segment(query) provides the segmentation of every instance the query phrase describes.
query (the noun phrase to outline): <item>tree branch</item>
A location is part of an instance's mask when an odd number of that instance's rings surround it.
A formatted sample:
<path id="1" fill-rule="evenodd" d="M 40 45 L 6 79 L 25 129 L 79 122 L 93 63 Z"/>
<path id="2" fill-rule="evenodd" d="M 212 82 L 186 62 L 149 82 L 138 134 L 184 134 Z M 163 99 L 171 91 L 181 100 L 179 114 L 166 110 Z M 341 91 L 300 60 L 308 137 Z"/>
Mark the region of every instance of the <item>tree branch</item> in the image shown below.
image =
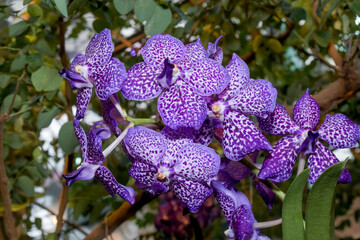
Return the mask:
<path id="1" fill-rule="evenodd" d="M 127 45 L 130 43 L 132 44 L 146 37 L 146 34 L 144 33 L 138 33 L 128 39 L 124 42 L 115 46 L 114 50 L 114 54 L 115 54 L 121 51 L 125 48 L 129 46 Z"/>

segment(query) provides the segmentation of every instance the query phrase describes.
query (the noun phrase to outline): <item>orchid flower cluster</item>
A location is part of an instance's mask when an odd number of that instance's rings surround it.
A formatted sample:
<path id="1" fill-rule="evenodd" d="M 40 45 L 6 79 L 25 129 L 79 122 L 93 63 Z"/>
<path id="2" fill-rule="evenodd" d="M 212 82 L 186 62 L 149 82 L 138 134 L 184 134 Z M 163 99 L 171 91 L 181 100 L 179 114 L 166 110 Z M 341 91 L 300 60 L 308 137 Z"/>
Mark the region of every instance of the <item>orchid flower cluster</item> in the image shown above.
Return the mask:
<path id="1" fill-rule="evenodd" d="M 80 144 L 83 160 L 81 166 L 75 171 L 63 176 L 69 187 L 74 181 L 96 178 L 113 197 L 118 195 L 130 203 L 135 203 L 134 189 L 119 184 L 108 168 L 104 166 L 105 158 L 109 151 L 102 151 L 102 140 L 110 137 L 112 133 L 117 137 L 115 147 L 119 142 L 132 164 L 129 175 L 134 178 L 137 187 L 155 195 L 171 191 L 180 200 L 182 207 L 192 213 L 197 213 L 205 200 L 213 193 L 224 213 L 230 228 L 225 232 L 228 238 L 237 239 L 266 239 L 254 225 L 256 221 L 251 210 L 252 206 L 244 194 L 235 188 L 235 184 L 247 176 L 251 176 L 258 191 L 270 209 L 275 195 L 260 179 L 267 179 L 277 182 L 285 181 L 291 176 L 297 155 L 303 160 L 307 154 L 311 171 L 309 182 L 314 183 L 321 173 L 329 167 L 339 161 L 335 156 L 319 139 L 328 142 L 333 148 L 345 148 L 354 147 L 360 138 L 360 126 L 342 114 L 328 115 L 319 129 L 315 131 L 320 119 L 320 109 L 315 100 L 306 92 L 294 106 L 293 121 L 282 106 L 276 103 L 277 91 L 268 80 L 250 78 L 250 71 L 245 62 L 234 53 L 231 60 L 226 66 L 222 66 L 223 53 L 219 45 L 220 37 L 205 49 L 200 40 L 185 45 L 178 39 L 169 35 L 157 34 L 148 39 L 141 51 L 143 61 L 126 70 L 120 59 L 112 58 L 113 46 L 110 30 L 105 29 L 100 33 L 94 35 L 84 54 L 78 54 L 71 63 L 70 69 L 64 69 L 58 73 L 69 81 L 73 90 L 77 90 L 77 111 L 73 123 L 76 136 Z M 125 111 L 121 108 L 117 94 L 120 90 L 125 98 L 131 100 L 146 100 L 158 98 L 158 112 L 165 127 L 159 132 L 142 126 L 135 126 L 133 122 L 122 132 L 118 125 L 120 115 L 120 123 L 131 122 Z M 100 100 L 103 112 L 103 121 L 95 123 L 87 134 L 82 128 L 80 122 L 84 117 L 91 98 L 93 86 L 97 96 Z M 260 171 L 257 176 L 241 163 L 243 158 L 252 155 L 253 166 L 258 167 Z M 217 152 L 208 146 L 214 137 L 222 144 L 224 157 L 220 158 Z M 272 146 L 261 131 L 275 135 L 287 135 Z M 269 151 L 263 164 L 256 164 L 256 156 L 259 151 Z M 349 173 L 345 168 L 338 182 L 347 183 L 352 179 Z M 251 115 L 257 118 L 259 129 L 253 121 Z"/>

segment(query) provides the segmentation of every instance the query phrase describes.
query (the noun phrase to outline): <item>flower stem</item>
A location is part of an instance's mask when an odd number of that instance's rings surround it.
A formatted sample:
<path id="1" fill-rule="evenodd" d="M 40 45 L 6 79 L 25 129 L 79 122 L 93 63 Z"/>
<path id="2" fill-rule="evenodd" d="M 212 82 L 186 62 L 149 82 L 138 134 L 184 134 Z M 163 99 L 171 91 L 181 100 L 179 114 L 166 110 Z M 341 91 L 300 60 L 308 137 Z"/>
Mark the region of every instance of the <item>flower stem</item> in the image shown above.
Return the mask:
<path id="1" fill-rule="evenodd" d="M 282 223 L 282 218 L 274 220 L 271 221 L 261 222 L 254 223 L 254 228 L 261 229 L 267 228 L 271 227 L 276 226 Z"/>
<path id="2" fill-rule="evenodd" d="M 301 153 L 299 157 L 297 172 L 297 177 L 304 169 L 305 165 L 305 161 L 306 155 Z"/>
<path id="3" fill-rule="evenodd" d="M 129 116 L 128 115 L 125 119 L 130 122 L 132 122 L 136 125 L 151 124 L 153 124 L 157 122 L 157 119 L 153 118 L 133 118 Z"/>
<path id="4" fill-rule="evenodd" d="M 120 135 L 120 136 L 115 139 L 115 141 L 110 144 L 103 152 L 104 157 L 105 157 L 111 153 L 115 148 L 122 140 L 123 139 L 124 139 L 129 129 L 135 125 L 133 122 L 130 122 L 129 124 Z"/>
<path id="5" fill-rule="evenodd" d="M 109 98 L 114 105 L 115 107 L 118 111 L 123 119 L 126 119 L 127 115 L 127 114 L 122 108 L 120 105 L 120 104 L 115 98 L 113 95 L 110 95 Z"/>

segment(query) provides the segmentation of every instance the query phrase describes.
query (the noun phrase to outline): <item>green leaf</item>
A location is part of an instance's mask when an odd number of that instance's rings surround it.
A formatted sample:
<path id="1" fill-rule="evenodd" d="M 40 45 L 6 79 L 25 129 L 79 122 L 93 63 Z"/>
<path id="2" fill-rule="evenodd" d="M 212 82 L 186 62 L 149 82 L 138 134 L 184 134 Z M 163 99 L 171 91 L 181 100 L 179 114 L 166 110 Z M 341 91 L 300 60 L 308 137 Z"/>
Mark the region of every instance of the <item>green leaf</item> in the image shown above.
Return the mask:
<path id="1" fill-rule="evenodd" d="M 11 133 L 7 135 L 5 135 L 4 142 L 9 146 L 14 149 L 19 149 L 23 146 L 22 143 L 21 139 L 18 133 L 14 132 Z"/>
<path id="2" fill-rule="evenodd" d="M 39 5 L 35 4 L 30 4 L 27 9 L 31 17 L 34 17 L 41 16 L 43 12 L 42 13 L 42 9 Z"/>
<path id="3" fill-rule="evenodd" d="M 30 72 L 33 72 L 39 68 L 43 63 L 42 56 L 39 54 L 32 54 L 27 56 L 26 57 L 26 61 L 28 65 L 27 68 Z"/>
<path id="4" fill-rule="evenodd" d="M 16 23 L 10 26 L 9 29 L 9 36 L 12 37 L 16 37 L 25 32 L 30 26 L 29 24 L 24 21 L 22 21 L 17 23 Z"/>
<path id="5" fill-rule="evenodd" d="M 229 3 L 229 0 L 223 0 L 221 1 L 223 6 L 226 11 Z"/>
<path id="6" fill-rule="evenodd" d="M 37 178 L 41 180 L 43 179 L 43 177 L 41 173 L 39 171 L 35 166 L 26 166 L 26 169 L 30 174 L 32 178 Z"/>
<path id="7" fill-rule="evenodd" d="M 13 94 L 9 94 L 11 95 L 6 96 L 2 104 L 1 109 L 1 113 L 5 113 L 9 111 L 9 108 L 11 104 L 13 98 Z M 13 106 L 13 108 L 17 108 L 20 107 L 20 106 L 22 102 L 21 97 L 18 95 L 16 95 L 15 100 Z"/>
<path id="8" fill-rule="evenodd" d="M 61 13 L 61 14 L 67 18 L 68 17 L 67 8 L 67 1 L 65 0 L 54 0 L 55 4 L 57 8 Z"/>
<path id="9" fill-rule="evenodd" d="M 350 31 L 350 19 L 348 15 L 344 14 L 341 16 L 342 22 L 342 29 L 345 34 L 346 34 L 350 33 L 351 29 Z"/>
<path id="10" fill-rule="evenodd" d="M 154 35 L 158 33 L 162 33 L 167 27 L 170 23 L 172 18 L 172 15 L 170 9 L 165 9 L 160 6 L 157 6 L 155 12 L 155 13 L 146 24 L 145 29 L 145 33 L 148 35 Z"/>
<path id="11" fill-rule="evenodd" d="M 156 12 L 157 4 L 152 0 L 136 0 L 136 3 L 134 9 L 135 15 L 139 21 L 146 21 L 150 19 L 154 14 L 158 14 Z"/>
<path id="12" fill-rule="evenodd" d="M 67 155 L 71 154 L 74 150 L 79 144 L 74 131 L 73 125 L 73 121 L 69 121 L 63 125 L 62 126 L 59 132 L 59 139 L 58 137 L 59 144 L 60 146 Z"/>
<path id="13" fill-rule="evenodd" d="M 332 36 L 332 31 L 330 28 L 326 30 L 317 31 L 315 34 L 315 40 L 319 45 L 323 47 L 327 47 L 328 46 Z"/>
<path id="14" fill-rule="evenodd" d="M 306 207 L 305 215 L 306 227 L 306 239 L 309 240 L 328 239 L 332 239 L 333 232 L 332 231 L 332 220 L 333 198 L 338 179 L 345 167 L 347 161 L 343 161 L 333 165 L 323 172 L 315 182 L 308 196 Z"/>
<path id="15" fill-rule="evenodd" d="M 115 0 L 113 1 L 115 9 L 121 14 L 126 14 L 128 13 L 134 8 L 135 2 L 134 0 Z"/>
<path id="16" fill-rule="evenodd" d="M 97 19 L 93 22 L 93 26 L 95 30 L 95 31 L 99 33 L 100 32 L 105 28 L 111 28 L 111 26 L 109 22 L 107 20 L 103 19 Z"/>
<path id="17" fill-rule="evenodd" d="M 7 74 L 1 73 L 0 74 L 0 88 L 4 88 L 3 89 L 8 85 L 10 80 L 12 76 Z"/>
<path id="18" fill-rule="evenodd" d="M 31 2 L 33 0 L 23 0 L 23 5 L 25 5 Z"/>
<path id="19" fill-rule="evenodd" d="M 27 176 L 20 176 L 17 181 L 16 184 L 24 193 L 27 197 L 34 197 L 34 185 L 32 179 L 31 179 Z"/>
<path id="20" fill-rule="evenodd" d="M 37 91 L 53 91 L 59 88 L 59 87 L 61 83 L 62 79 L 59 75 L 57 70 L 50 68 L 46 66 L 43 66 L 39 68 L 39 69 L 32 73 L 31 77 L 31 81 Z"/>
<path id="21" fill-rule="evenodd" d="M 19 56 L 12 61 L 10 68 L 10 72 L 15 72 L 21 70 L 25 66 L 26 62 L 26 56 L 23 54 Z"/>
<path id="22" fill-rule="evenodd" d="M 61 112 L 59 108 L 55 106 L 54 106 L 49 110 L 42 110 L 39 114 L 38 116 L 36 125 L 38 129 L 41 129 L 49 126 L 51 122 L 54 118 L 57 115 Z"/>
<path id="23" fill-rule="evenodd" d="M 269 39 L 266 43 L 266 44 L 269 48 L 270 49 L 274 52 L 277 53 L 281 53 L 283 49 L 282 46 L 282 45 L 279 40 L 273 38 Z"/>
<path id="24" fill-rule="evenodd" d="M 298 176 L 296 178 L 292 183 L 286 193 L 285 198 L 283 202 L 282 213 L 282 217 L 283 223 L 282 221 L 283 240 L 304 240 L 303 214 L 302 208 L 302 204 L 303 192 L 304 188 L 307 184 L 310 171 L 310 169 L 307 169 Z"/>
<path id="25" fill-rule="evenodd" d="M 35 45 L 35 49 L 41 54 L 50 56 L 51 57 L 57 56 L 56 55 L 55 51 L 52 50 L 54 49 L 51 49 L 49 45 L 46 41 L 42 39 L 43 40 L 41 40 Z"/>
<path id="26" fill-rule="evenodd" d="M 306 19 L 306 11 L 302 8 L 292 8 L 291 10 L 290 19 L 296 22 L 298 22 L 298 21 Z"/>

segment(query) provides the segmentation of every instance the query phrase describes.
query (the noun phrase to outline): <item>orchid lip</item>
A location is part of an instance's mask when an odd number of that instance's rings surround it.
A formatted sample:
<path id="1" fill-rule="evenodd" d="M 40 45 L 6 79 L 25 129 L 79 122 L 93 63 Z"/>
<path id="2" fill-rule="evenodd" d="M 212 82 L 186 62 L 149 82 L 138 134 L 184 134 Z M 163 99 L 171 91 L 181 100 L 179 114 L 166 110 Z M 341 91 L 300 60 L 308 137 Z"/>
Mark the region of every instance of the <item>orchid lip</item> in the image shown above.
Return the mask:
<path id="1" fill-rule="evenodd" d="M 300 151 L 305 154 L 310 154 L 315 152 L 315 140 L 318 138 L 319 134 L 319 133 L 310 130 L 306 130 L 302 132 L 301 141 L 302 143 L 300 147 Z"/>
<path id="2" fill-rule="evenodd" d="M 162 88 L 167 89 L 169 89 L 171 85 L 175 83 L 177 79 L 180 74 L 180 70 L 178 66 L 175 64 L 170 63 L 169 59 L 167 57 L 164 62 L 164 68 L 162 72 L 157 78 L 158 83 L 160 84 Z"/>

